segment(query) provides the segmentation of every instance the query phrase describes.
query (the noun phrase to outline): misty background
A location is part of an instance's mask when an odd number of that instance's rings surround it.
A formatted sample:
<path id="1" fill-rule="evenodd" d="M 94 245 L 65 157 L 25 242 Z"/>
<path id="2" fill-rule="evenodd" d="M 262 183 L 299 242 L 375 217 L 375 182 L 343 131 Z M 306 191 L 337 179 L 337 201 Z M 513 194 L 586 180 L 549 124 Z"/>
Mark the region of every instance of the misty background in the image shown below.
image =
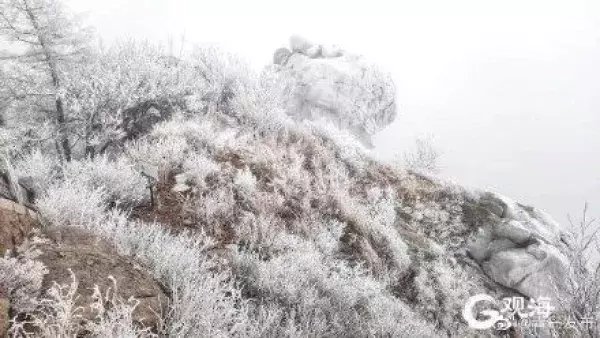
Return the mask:
<path id="1" fill-rule="evenodd" d="M 270 62 L 274 49 L 286 45 L 290 34 L 300 34 L 318 43 L 334 43 L 352 52 L 362 54 L 391 73 L 397 86 L 400 108 L 397 120 L 376 137 L 374 152 L 383 159 L 392 160 L 413 146 L 417 137 L 433 137 L 434 143 L 443 153 L 441 158 L 442 176 L 468 186 L 493 190 L 550 212 L 559 222 L 565 224 L 567 212 L 578 216 L 586 200 L 590 203 L 590 214 L 600 215 L 600 51 L 600 3 L 592 1 L 394 1 L 230 1 L 104 0 L 71 0 L 67 2 L 74 11 L 84 13 L 84 18 L 106 42 L 130 37 L 160 42 L 177 53 L 184 47 L 198 43 L 214 43 L 241 56 L 258 68 Z"/>

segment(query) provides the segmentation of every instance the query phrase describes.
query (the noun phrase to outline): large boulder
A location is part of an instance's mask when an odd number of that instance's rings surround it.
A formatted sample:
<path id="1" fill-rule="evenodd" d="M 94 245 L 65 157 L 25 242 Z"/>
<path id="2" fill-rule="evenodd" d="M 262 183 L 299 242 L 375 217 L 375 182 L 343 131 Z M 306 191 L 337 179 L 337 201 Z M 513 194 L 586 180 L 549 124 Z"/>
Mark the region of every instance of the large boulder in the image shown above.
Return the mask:
<path id="1" fill-rule="evenodd" d="M 289 100 L 288 114 L 300 120 L 306 119 L 311 120 L 325 119 L 352 133 L 365 145 L 371 146 L 371 136 L 395 120 L 396 113 L 395 87 L 390 77 L 359 56 L 350 54 L 334 46 L 316 45 L 295 35 L 290 42 L 290 49 L 281 48 L 276 51 L 273 58 L 276 69 L 284 74 L 285 80 L 290 80 L 293 94 Z"/>
<path id="2" fill-rule="evenodd" d="M 488 192 L 482 194 L 475 200 L 470 202 L 470 215 L 477 229 L 472 238 L 467 244 L 467 252 L 482 268 L 489 277 L 501 285 L 514 289 L 529 297 L 549 297 L 555 299 L 559 297 L 565 285 L 565 279 L 568 274 L 569 265 L 566 253 L 569 246 L 568 236 L 552 218 L 543 212 L 534 208 L 517 203 L 505 197 Z"/>
<path id="3" fill-rule="evenodd" d="M 115 288 L 112 279 L 116 282 L 116 294 L 120 299 L 127 301 L 132 297 L 140 302 L 133 314 L 133 320 L 141 326 L 156 329 L 160 326 L 159 314 L 165 314 L 167 310 L 168 297 L 163 288 L 151 275 L 135 263 L 131 258 L 118 254 L 116 248 L 110 243 L 92 234 L 81 228 L 65 227 L 65 228 L 43 229 L 43 242 L 35 246 L 42 252 L 38 259 L 48 268 L 48 273 L 44 278 L 42 288 L 46 292 L 55 282 L 62 285 L 72 283 L 72 274 L 76 277 L 78 284 L 78 294 L 77 305 L 84 307 L 83 320 L 92 320 L 96 315 L 90 305 L 92 301 L 94 287 L 98 286 L 103 293 L 110 289 L 114 292 Z"/>
<path id="4" fill-rule="evenodd" d="M 38 225 L 38 217 L 36 213 L 30 209 L 8 199 L 0 198 L 0 255 L 4 255 L 7 250 L 13 250 L 24 241 L 35 226 Z"/>

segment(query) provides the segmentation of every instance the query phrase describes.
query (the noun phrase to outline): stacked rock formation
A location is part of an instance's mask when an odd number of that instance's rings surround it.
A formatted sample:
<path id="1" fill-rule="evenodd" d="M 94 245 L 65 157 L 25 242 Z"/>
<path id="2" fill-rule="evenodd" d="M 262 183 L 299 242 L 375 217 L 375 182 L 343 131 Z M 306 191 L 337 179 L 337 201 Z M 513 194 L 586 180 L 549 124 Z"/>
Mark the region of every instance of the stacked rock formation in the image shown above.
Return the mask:
<path id="1" fill-rule="evenodd" d="M 293 94 L 289 101 L 288 114 L 299 120 L 316 120 L 323 119 L 351 132 L 365 145 L 371 146 L 371 137 L 393 121 L 397 115 L 394 83 L 388 75 L 365 61 L 362 57 L 348 53 L 335 46 L 317 45 L 294 35 L 290 40 L 290 48 L 280 48 L 275 52 L 273 61 L 278 70 L 284 73 L 286 78 L 291 79 Z"/>

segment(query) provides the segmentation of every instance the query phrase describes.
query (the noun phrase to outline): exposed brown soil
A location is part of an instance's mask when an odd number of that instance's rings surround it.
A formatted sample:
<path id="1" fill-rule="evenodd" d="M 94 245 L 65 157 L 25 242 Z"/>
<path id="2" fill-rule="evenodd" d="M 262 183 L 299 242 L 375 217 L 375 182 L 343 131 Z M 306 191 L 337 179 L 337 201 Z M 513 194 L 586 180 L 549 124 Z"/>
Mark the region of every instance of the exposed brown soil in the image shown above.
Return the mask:
<path id="1" fill-rule="evenodd" d="M 163 286 L 152 278 L 150 274 L 129 257 L 119 255 L 113 244 L 88 232 L 81 228 L 66 227 L 55 229 L 44 229 L 43 234 L 47 241 L 37 246 L 41 253 L 38 259 L 48 268 L 48 274 L 44 276 L 42 288 L 46 294 L 54 282 L 64 285 L 71 283 L 73 274 L 77 279 L 78 285 L 78 297 L 76 301 L 77 305 L 82 307 L 82 315 L 84 320 L 93 320 L 96 313 L 93 308 L 88 307 L 92 303 L 94 287 L 98 286 L 103 293 L 110 291 L 111 295 L 118 295 L 124 302 L 133 297 L 140 302 L 133 312 L 133 321 L 139 325 L 157 330 L 160 325 L 160 318 L 156 315 L 167 311 L 168 295 Z M 115 285 L 110 279 L 114 279 Z"/>

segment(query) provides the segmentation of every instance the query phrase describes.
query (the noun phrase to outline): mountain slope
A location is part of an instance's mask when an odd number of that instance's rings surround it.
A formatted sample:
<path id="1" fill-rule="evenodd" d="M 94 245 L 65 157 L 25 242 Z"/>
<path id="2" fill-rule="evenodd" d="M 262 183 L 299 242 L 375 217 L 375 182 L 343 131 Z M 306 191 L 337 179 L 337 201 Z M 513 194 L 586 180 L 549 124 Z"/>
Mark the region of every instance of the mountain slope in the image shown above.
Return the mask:
<path id="1" fill-rule="evenodd" d="M 343 112 L 331 110 L 341 98 L 346 103 L 348 95 L 334 96 L 317 110 L 310 108 L 316 91 L 298 92 L 312 77 L 291 78 L 283 62 L 257 78 L 218 77 L 212 86 L 219 95 L 189 95 L 168 119 L 153 126 L 150 132 L 123 142 L 102 155 L 60 165 L 54 157 L 36 151 L 15 161 L 15 171 L 34 182 L 38 196 L 35 204 L 47 227 L 79 227 L 113 242 L 120 254 L 140 263 L 169 293 L 169 310 L 162 314 L 163 324 L 152 333 L 166 336 L 345 337 L 389 336 L 398 337 L 466 336 L 474 334 L 460 317 L 465 301 L 474 294 L 486 293 L 498 298 L 507 295 L 544 296 L 557 291 L 546 283 L 554 279 L 559 290 L 566 266 L 567 237 L 546 214 L 488 192 L 470 191 L 453 184 L 377 162 L 368 155 L 363 137 L 394 119 L 388 102 L 364 119 L 364 128 L 358 132 L 349 108 Z M 317 58 L 291 45 L 290 61 L 311 63 Z M 104 329 L 141 323 L 124 319 L 116 314 L 104 323 Z M 360 96 L 357 102 L 366 102 L 364 95 L 379 95 L 369 90 L 347 90 Z M 330 93 L 329 84 L 318 80 L 318 93 Z M 304 102 L 302 114 L 290 114 L 290 110 L 298 112 L 298 102 Z M 149 336 L 152 332 L 130 330 L 136 334 Z M 290 104 L 290 87 L 295 98 Z M 385 79 L 381 88 L 389 88 Z"/>

